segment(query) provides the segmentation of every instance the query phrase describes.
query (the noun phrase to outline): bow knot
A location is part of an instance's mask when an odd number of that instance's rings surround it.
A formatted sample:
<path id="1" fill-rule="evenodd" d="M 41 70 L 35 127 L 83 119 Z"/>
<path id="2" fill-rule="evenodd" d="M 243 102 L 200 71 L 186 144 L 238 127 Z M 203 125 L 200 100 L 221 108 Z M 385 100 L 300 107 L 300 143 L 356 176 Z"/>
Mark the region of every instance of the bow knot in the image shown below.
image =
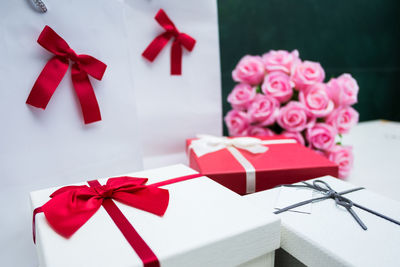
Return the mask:
<path id="1" fill-rule="evenodd" d="M 93 188 L 97 193 L 100 197 L 105 198 L 111 198 L 113 195 L 114 189 L 112 188 L 108 185 L 103 185 L 94 187 Z"/>
<path id="2" fill-rule="evenodd" d="M 170 33 L 173 37 L 177 38 L 180 34 L 180 33 L 176 27 L 174 26 L 176 25 L 167 24 L 169 25 L 165 25 L 165 27 L 163 27 L 166 31 L 166 32 Z"/>
<path id="3" fill-rule="evenodd" d="M 328 197 L 336 199 L 338 197 L 338 193 L 337 192 L 333 190 L 330 190 L 325 193 Z"/>
<path id="4" fill-rule="evenodd" d="M 349 209 L 353 206 L 353 202 L 349 199 L 343 196 L 339 193 L 331 188 L 329 184 L 321 180 L 315 180 L 313 183 L 313 188 L 318 191 L 326 195 L 326 198 L 330 198 L 334 200 L 336 204 L 343 207 L 347 209 Z"/>
<path id="5" fill-rule="evenodd" d="M 81 107 L 85 123 L 86 124 L 101 120 L 101 116 L 99 106 L 88 76 L 88 74 L 96 79 L 101 80 L 105 71 L 107 66 L 102 62 L 91 56 L 87 55 L 78 55 L 74 50 L 70 48 L 66 41 L 62 38 L 52 29 L 48 26 L 45 26 L 37 41 L 42 47 L 56 55 L 48 61 L 36 81 L 28 97 L 26 103 L 35 107 L 45 109 L 51 98 L 66 72 L 69 66 L 69 60 L 75 62 L 72 66 L 72 70 L 71 74 L 73 85 L 79 100 Z"/>
<path id="6" fill-rule="evenodd" d="M 156 37 L 149 45 L 141 55 L 151 62 L 153 62 L 158 55 L 171 38 L 175 38 L 171 48 L 171 75 L 181 75 L 182 55 L 182 46 L 189 51 L 192 51 L 195 45 L 196 41 L 195 39 L 188 35 L 179 31 L 171 20 L 167 15 L 163 9 L 160 9 L 155 17 L 156 21 L 164 28 L 165 32 Z"/>
<path id="7" fill-rule="evenodd" d="M 79 62 L 79 57 L 73 49 L 69 48 L 66 51 L 66 56 L 71 60 L 77 63 Z"/>

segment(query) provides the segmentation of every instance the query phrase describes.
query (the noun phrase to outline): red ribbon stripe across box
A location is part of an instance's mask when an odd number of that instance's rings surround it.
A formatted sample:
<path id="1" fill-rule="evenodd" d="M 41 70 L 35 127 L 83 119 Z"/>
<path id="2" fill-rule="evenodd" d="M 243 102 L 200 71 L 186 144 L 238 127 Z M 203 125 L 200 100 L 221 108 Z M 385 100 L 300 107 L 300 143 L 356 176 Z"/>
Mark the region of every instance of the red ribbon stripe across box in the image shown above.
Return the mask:
<path id="1" fill-rule="evenodd" d="M 156 20 L 166 31 L 155 38 L 149 45 L 141 55 L 151 62 L 153 62 L 157 56 L 169 41 L 172 37 L 174 40 L 171 49 L 171 75 L 181 75 L 182 63 L 182 46 L 184 46 L 188 51 L 192 51 L 195 45 L 196 41 L 195 39 L 188 35 L 179 31 L 171 20 L 167 15 L 163 9 L 160 9 L 155 17 Z"/>
<path id="2" fill-rule="evenodd" d="M 97 100 L 92 86 L 89 79 L 88 74 L 98 80 L 101 80 L 105 71 L 107 66 L 102 62 L 91 56 L 82 54 L 78 55 L 69 46 L 66 41 L 62 38 L 49 26 L 45 26 L 37 41 L 42 47 L 55 55 L 46 64 L 36 81 L 28 97 L 26 103 L 35 107 L 45 109 L 52 96 L 68 69 L 70 60 L 73 61 L 71 76 L 74 88 L 79 100 L 85 123 L 86 124 L 102 120 Z"/>
<path id="3" fill-rule="evenodd" d="M 308 148 L 303 146 L 292 139 L 286 138 L 282 136 L 266 137 L 238 137 L 234 138 L 207 136 L 199 136 L 199 138 L 187 140 L 187 147 L 189 155 L 190 167 L 209 177 L 215 181 L 236 192 L 242 195 L 272 188 L 282 184 L 289 184 L 326 175 L 338 176 L 338 166 L 332 162 Z"/>
<path id="4" fill-rule="evenodd" d="M 109 178 L 106 184 L 102 185 L 96 180 L 88 181 L 89 186 L 84 185 L 80 186 L 66 186 L 59 189 L 50 195 L 51 199 L 42 206 L 35 209 L 33 213 L 33 239 L 36 243 L 35 226 L 35 218 L 36 214 L 43 212 L 50 226 L 59 234 L 67 238 L 69 238 L 89 220 L 98 210 L 102 205 L 112 219 L 130 245 L 142 261 L 145 267 L 155 267 L 160 266 L 159 260 L 155 254 L 141 237 L 114 202 L 113 199 L 129 206 L 149 212 L 159 216 L 163 216 L 167 209 L 169 201 L 169 191 L 158 187 L 196 178 L 203 176 L 200 174 L 194 174 L 171 179 L 148 185 L 146 185 L 148 179 L 144 178 L 137 178 L 125 176 L 121 177 Z"/>

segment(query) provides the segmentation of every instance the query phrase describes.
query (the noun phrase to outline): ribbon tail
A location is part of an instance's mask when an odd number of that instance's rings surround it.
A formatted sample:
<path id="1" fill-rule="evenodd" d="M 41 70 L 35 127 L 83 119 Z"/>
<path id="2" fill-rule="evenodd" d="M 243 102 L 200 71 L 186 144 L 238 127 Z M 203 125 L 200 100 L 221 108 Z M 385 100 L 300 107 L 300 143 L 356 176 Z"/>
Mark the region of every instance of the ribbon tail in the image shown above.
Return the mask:
<path id="1" fill-rule="evenodd" d="M 45 109 L 53 94 L 59 84 L 64 76 L 68 68 L 69 64 L 68 60 L 58 56 L 55 56 L 48 61 L 40 74 L 37 79 L 27 99 L 26 103 L 32 106 L 39 108 Z"/>
<path id="2" fill-rule="evenodd" d="M 182 48 L 180 42 L 176 39 L 175 39 L 172 45 L 171 50 L 171 75 L 181 75 L 182 63 Z"/>
<path id="3" fill-rule="evenodd" d="M 36 214 L 43 212 L 42 207 L 37 207 L 39 208 L 35 208 L 33 212 L 32 227 L 33 241 L 36 245 Z"/>
<path id="4" fill-rule="evenodd" d="M 161 34 L 154 39 L 148 46 L 142 54 L 143 58 L 144 57 L 151 62 L 155 61 L 154 60 L 158 55 L 171 38 L 171 34 L 167 32 Z"/>
<path id="5" fill-rule="evenodd" d="M 88 77 L 87 73 L 83 71 L 79 68 L 78 64 L 74 63 L 72 70 L 72 82 L 79 100 L 83 115 L 85 123 L 87 124 L 101 120 L 101 115 L 98 103 L 92 86 Z"/>
<path id="6" fill-rule="evenodd" d="M 145 267 L 159 267 L 160 264 L 156 255 L 141 237 L 132 225 L 123 214 L 116 204 L 110 199 L 105 199 L 102 204 L 102 205 L 111 218 L 117 226 L 125 238 L 141 259 Z M 88 184 L 92 187 L 100 186 L 100 183 L 96 180 L 88 181 Z"/>
<path id="7" fill-rule="evenodd" d="M 380 213 L 372 210 L 368 208 L 355 203 L 353 203 L 354 206 L 358 208 L 362 209 L 370 213 L 382 218 L 398 225 L 400 225 L 400 221 L 398 221 L 394 219 Z"/>
<path id="8" fill-rule="evenodd" d="M 311 203 L 319 201 L 328 199 L 329 197 L 324 196 L 324 197 L 315 198 L 307 200 L 293 204 L 284 208 L 282 208 L 274 212 L 274 214 L 277 214 L 282 213 L 295 208 Z"/>

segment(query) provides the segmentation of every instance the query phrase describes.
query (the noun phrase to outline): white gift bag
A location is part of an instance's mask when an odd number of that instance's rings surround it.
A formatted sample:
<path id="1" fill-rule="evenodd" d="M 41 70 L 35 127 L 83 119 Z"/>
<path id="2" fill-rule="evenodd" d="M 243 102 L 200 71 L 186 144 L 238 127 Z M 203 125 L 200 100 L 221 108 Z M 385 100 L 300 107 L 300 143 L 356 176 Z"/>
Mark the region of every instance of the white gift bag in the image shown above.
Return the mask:
<path id="1" fill-rule="evenodd" d="M 0 62 L 0 120 L 1 124 L 0 147 L 0 169 L 2 186 L 0 196 L 2 218 L 0 222 L 1 249 L 0 254 L 3 266 L 35 266 L 35 257 L 30 232 L 31 211 L 28 202 L 28 193 L 33 190 L 51 185 L 71 183 L 100 176 L 109 176 L 140 169 L 142 164 L 138 135 L 138 127 L 127 39 L 123 15 L 124 6 L 121 1 L 99 0 L 86 1 L 74 0 L 63 1 L 51 0 L 44 0 L 48 10 L 45 14 L 34 10 L 27 0 L 3 2 L 0 11 L 0 48 L 2 55 Z M 88 75 L 100 108 L 102 120 L 85 125 L 79 103 L 71 79 L 71 69 L 73 65 L 71 59 L 68 70 L 53 94 L 45 110 L 33 107 L 25 103 L 36 80 L 46 64 L 54 55 L 38 44 L 37 40 L 45 24 L 49 26 L 62 37 L 77 54 L 87 54 L 105 63 L 107 68 L 100 82 Z"/>
<path id="2" fill-rule="evenodd" d="M 207 133 L 215 135 L 222 135 L 221 87 L 217 8 L 216 0 L 204 0 L 200 1 L 190 0 L 185 1 L 175 0 L 125 0 L 127 5 L 126 12 L 126 20 L 133 68 L 134 82 L 143 150 L 145 167 L 153 167 L 187 161 L 184 153 L 185 139 L 193 137 L 198 133 Z M 181 75 L 171 75 L 171 55 L 175 38 L 173 35 L 152 63 L 141 55 L 155 38 L 166 31 L 155 18 L 160 9 L 163 9 L 178 31 L 196 40 L 194 47 L 181 45 L 182 53 L 182 70 Z"/>

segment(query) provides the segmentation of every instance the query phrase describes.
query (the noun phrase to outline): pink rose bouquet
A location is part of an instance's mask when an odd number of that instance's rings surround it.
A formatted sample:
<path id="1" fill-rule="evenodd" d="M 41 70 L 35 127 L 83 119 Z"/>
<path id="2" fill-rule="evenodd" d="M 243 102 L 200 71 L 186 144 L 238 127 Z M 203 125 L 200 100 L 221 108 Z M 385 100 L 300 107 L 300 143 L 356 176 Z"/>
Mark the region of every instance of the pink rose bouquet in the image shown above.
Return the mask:
<path id="1" fill-rule="evenodd" d="M 291 52 L 283 50 L 272 50 L 261 56 L 254 56 L 246 55 L 239 62 L 232 73 L 232 79 L 238 83 L 227 98 L 233 109 L 225 115 L 225 122 L 231 136 L 267 136 L 280 135 L 295 139 L 299 143 L 307 146 L 339 165 L 339 175 L 342 179 L 348 176 L 352 166 L 353 160 L 352 150 L 350 146 L 342 146 L 340 141 L 343 134 L 348 133 L 353 126 L 358 123 L 359 113 L 350 106 L 356 103 L 359 89 L 357 82 L 350 74 L 344 74 L 325 82 L 325 72 L 320 63 L 309 61 L 302 61 L 297 50 Z"/>

